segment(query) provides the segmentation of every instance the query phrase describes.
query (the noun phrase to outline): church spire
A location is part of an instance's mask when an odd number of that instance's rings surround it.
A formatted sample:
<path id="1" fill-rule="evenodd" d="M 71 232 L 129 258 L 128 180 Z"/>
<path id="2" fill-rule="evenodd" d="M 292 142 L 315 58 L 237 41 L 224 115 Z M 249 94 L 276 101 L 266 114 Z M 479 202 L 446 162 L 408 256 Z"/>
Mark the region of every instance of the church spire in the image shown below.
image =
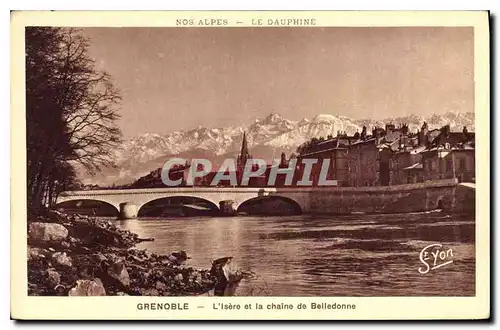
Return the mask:
<path id="1" fill-rule="evenodd" d="M 246 132 L 244 132 L 241 148 L 240 154 L 238 156 L 237 163 L 238 167 L 244 167 L 248 159 L 251 159 L 251 155 L 249 154 L 247 138 L 246 137 Z"/>
<path id="2" fill-rule="evenodd" d="M 242 143 L 240 154 L 241 157 L 247 156 L 248 154 L 248 146 L 246 136 L 246 132 L 244 132 Z"/>

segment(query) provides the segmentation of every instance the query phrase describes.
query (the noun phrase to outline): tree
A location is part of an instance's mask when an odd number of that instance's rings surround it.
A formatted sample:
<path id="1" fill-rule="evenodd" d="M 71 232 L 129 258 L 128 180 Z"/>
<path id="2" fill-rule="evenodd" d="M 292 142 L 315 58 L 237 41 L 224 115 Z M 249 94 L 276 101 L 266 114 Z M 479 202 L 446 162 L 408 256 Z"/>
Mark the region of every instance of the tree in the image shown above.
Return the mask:
<path id="1" fill-rule="evenodd" d="M 116 108 L 120 100 L 120 95 L 112 83 L 108 73 L 96 69 L 94 61 L 88 55 L 89 41 L 76 29 L 42 27 L 30 27 L 25 29 L 26 47 L 26 108 L 27 130 L 28 205 L 36 210 L 45 203 L 54 202 L 54 197 L 63 187 L 67 188 L 76 182 L 76 168 L 83 168 L 89 173 L 94 173 L 104 166 L 113 166 L 112 151 L 119 144 L 121 133 L 115 123 L 119 117 Z"/>

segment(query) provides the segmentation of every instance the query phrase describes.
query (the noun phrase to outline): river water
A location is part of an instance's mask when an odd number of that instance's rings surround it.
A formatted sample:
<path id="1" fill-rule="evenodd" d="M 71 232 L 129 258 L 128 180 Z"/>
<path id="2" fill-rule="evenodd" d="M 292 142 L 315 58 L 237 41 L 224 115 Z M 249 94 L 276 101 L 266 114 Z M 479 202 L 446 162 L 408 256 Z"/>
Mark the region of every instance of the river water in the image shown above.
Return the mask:
<path id="1" fill-rule="evenodd" d="M 155 241 L 139 243 L 138 248 L 146 248 L 157 254 L 167 254 L 173 251 L 184 250 L 193 258 L 188 260 L 188 265 L 200 268 L 209 268 L 211 260 L 227 256 L 233 256 L 239 267 L 253 272 L 257 275 L 255 279 L 242 281 L 235 294 L 242 296 L 470 296 L 475 294 L 475 274 L 474 215 L 453 215 L 438 213 L 417 213 L 413 214 L 332 216 L 313 216 L 307 215 L 272 217 L 249 216 L 239 217 L 213 217 L 125 220 L 116 222 L 120 227 L 135 232 L 141 237 L 154 237 Z M 420 261 L 420 253 L 427 245 L 440 243 L 442 254 L 436 254 L 437 247 L 427 249 L 429 268 L 445 264 L 422 274 L 418 270 L 427 271 L 426 265 Z M 438 256 L 434 265 L 434 255 Z"/>

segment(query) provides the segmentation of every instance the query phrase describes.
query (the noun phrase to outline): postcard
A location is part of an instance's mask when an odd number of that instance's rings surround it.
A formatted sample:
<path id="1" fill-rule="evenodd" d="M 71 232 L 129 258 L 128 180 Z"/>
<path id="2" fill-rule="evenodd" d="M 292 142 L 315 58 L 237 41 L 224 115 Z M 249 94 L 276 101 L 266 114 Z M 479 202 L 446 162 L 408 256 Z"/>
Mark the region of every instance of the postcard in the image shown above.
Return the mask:
<path id="1" fill-rule="evenodd" d="M 477 11 L 405 12 L 263 11 L 145 11 L 11 12 L 12 177 L 11 200 L 11 315 L 13 319 L 268 320 L 486 319 L 490 317 L 490 178 L 489 13 Z"/>

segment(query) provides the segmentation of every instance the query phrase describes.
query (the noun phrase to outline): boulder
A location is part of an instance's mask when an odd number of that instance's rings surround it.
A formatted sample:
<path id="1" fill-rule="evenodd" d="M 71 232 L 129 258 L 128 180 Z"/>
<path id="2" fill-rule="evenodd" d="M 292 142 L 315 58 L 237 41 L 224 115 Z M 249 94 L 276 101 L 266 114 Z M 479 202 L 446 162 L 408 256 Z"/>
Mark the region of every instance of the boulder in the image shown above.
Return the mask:
<path id="1" fill-rule="evenodd" d="M 94 280 L 77 280 L 75 286 L 68 292 L 68 296 L 105 296 L 106 294 L 103 284 L 99 278 L 95 278 Z"/>
<path id="2" fill-rule="evenodd" d="M 56 223 L 34 222 L 29 224 L 28 234 L 30 239 L 37 241 L 50 242 L 58 242 L 62 241 L 66 239 L 68 235 L 68 230 L 63 225 Z"/>
<path id="3" fill-rule="evenodd" d="M 163 291 L 167 289 L 167 285 L 164 283 L 160 281 L 157 281 L 155 287 L 157 288 L 155 289 L 161 290 Z"/>
<path id="4" fill-rule="evenodd" d="M 70 243 L 66 241 L 62 241 L 61 243 L 61 247 L 68 249 L 71 247 Z"/>
<path id="5" fill-rule="evenodd" d="M 234 263 L 233 257 L 223 257 L 225 258 L 220 258 L 212 262 L 212 268 L 210 273 L 216 280 L 214 291 L 214 295 L 219 296 L 231 296 L 235 295 L 235 291 L 244 275 L 240 270 L 235 262 Z"/>
<path id="6" fill-rule="evenodd" d="M 229 260 L 229 261 L 222 266 L 223 273 L 225 277 L 229 283 L 235 283 L 240 281 L 243 277 L 243 275 L 241 271 L 236 262 L 232 259 Z"/>
<path id="7" fill-rule="evenodd" d="M 29 262 L 30 261 L 34 261 L 44 259 L 46 259 L 46 256 L 48 252 L 47 250 L 40 248 L 32 247 L 28 247 L 27 254 Z"/>
<path id="8" fill-rule="evenodd" d="M 55 252 L 52 256 L 52 261 L 57 265 L 67 267 L 72 267 L 72 259 L 65 253 L 67 252 Z"/>
<path id="9" fill-rule="evenodd" d="M 180 265 L 184 263 L 187 259 L 190 259 L 185 251 L 181 250 L 180 252 L 173 252 L 168 256 L 168 260 L 173 264 L 176 265 Z"/>
<path id="10" fill-rule="evenodd" d="M 53 269 L 48 269 L 46 273 L 46 282 L 49 287 L 53 287 L 54 288 L 58 285 L 60 284 L 60 276 L 58 272 Z"/>
<path id="11" fill-rule="evenodd" d="M 182 273 L 179 273 L 174 277 L 175 281 L 180 282 L 184 281 L 184 278 Z"/>
<path id="12" fill-rule="evenodd" d="M 108 275 L 118 281 L 121 285 L 126 286 L 126 287 L 130 285 L 130 277 L 128 272 L 123 262 L 122 261 L 118 261 L 109 266 L 107 271 Z"/>

